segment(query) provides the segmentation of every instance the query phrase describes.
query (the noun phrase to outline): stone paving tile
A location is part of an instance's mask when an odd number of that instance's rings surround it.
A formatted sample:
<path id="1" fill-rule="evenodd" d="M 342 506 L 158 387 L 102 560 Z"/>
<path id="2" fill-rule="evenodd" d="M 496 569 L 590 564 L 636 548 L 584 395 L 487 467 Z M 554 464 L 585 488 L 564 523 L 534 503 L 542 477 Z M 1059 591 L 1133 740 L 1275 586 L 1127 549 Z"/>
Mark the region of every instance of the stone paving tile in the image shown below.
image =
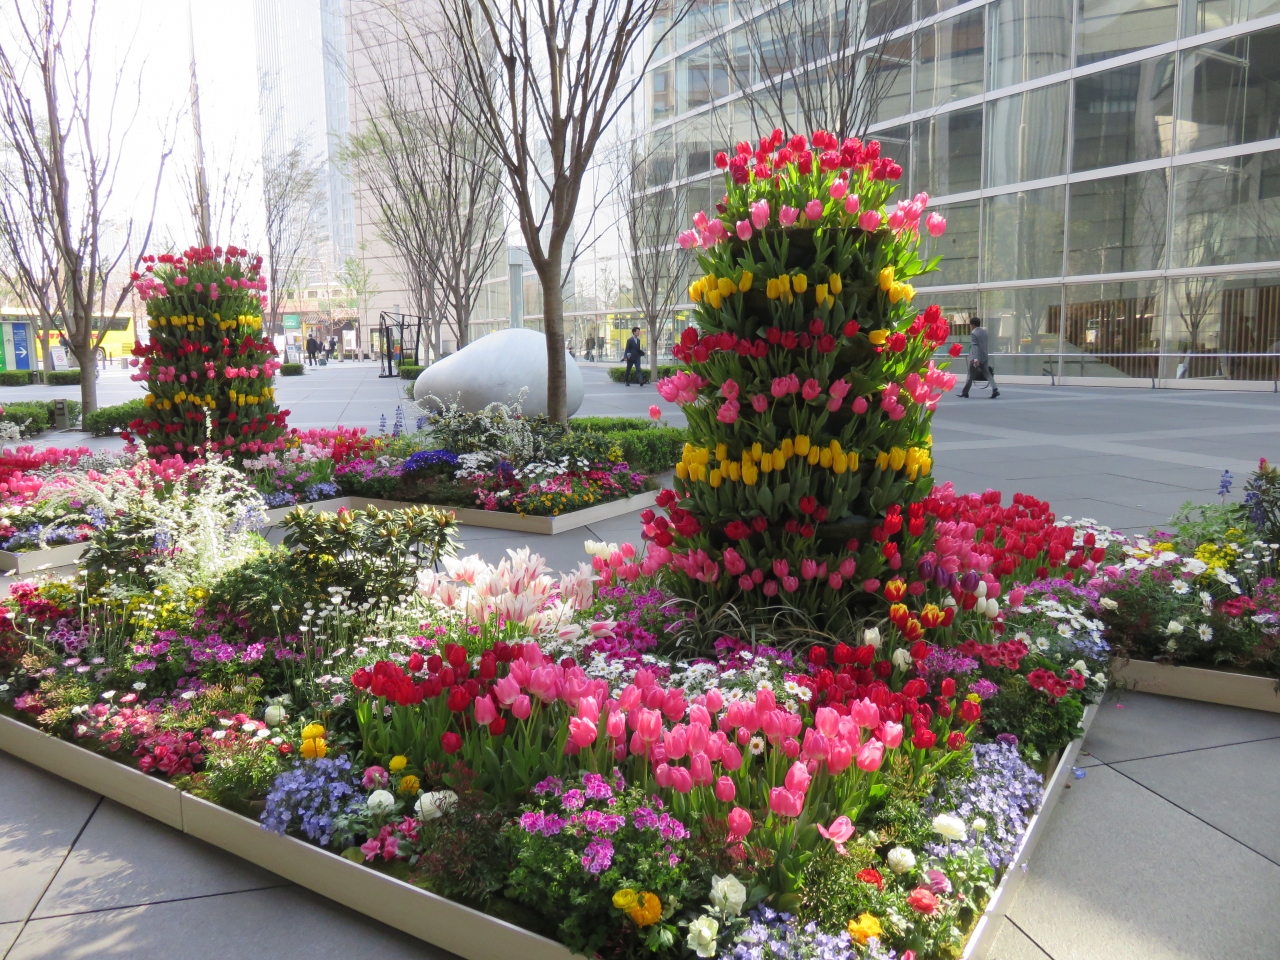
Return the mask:
<path id="1" fill-rule="evenodd" d="M 287 885 L 281 878 L 106 799 L 88 823 L 33 914 L 33 919 L 146 904 L 154 902 Z"/>
<path id="2" fill-rule="evenodd" d="M 453 955 L 395 931 L 298 888 L 290 887 L 248 893 L 228 894 L 32 921 L 24 928 L 5 960 L 105 960 L 122 957 L 132 960 L 338 960 L 357 956 L 389 960 L 452 960 Z"/>
<path id="3" fill-rule="evenodd" d="M 1018 927 L 1055 960 L 1275 960 L 1274 893 L 1280 885 L 1280 868 L 1113 770 L 1098 766 L 1064 793 L 1033 858 L 1029 874 L 1008 914 Z"/>
<path id="4" fill-rule="evenodd" d="M 57 872 L 72 845 L 101 798 L 96 795 L 0 752 L 0 922 L 25 920 Z"/>
<path id="5" fill-rule="evenodd" d="M 1280 736 L 1280 715 L 1143 693 L 1113 691 L 1107 695 L 1085 739 L 1084 749 L 1100 761 L 1110 763 L 1161 756 L 1212 747 L 1249 742 Z"/>
<path id="6" fill-rule="evenodd" d="M 987 960 L 1054 960 L 1046 953 L 1011 921 L 1006 916 L 987 956 Z"/>
<path id="7" fill-rule="evenodd" d="M 23 926 L 21 922 L 14 921 L 12 922 L 0 923 L 0 957 L 5 957 L 6 953 L 17 938 L 21 931 Z"/>
<path id="8" fill-rule="evenodd" d="M 1280 738 L 1138 760 L 1124 761 L 1113 765 L 1116 771 L 1136 781 L 1182 809 L 1204 821 L 1280 866 L 1280 820 L 1277 816 L 1277 799 L 1280 795 Z"/>

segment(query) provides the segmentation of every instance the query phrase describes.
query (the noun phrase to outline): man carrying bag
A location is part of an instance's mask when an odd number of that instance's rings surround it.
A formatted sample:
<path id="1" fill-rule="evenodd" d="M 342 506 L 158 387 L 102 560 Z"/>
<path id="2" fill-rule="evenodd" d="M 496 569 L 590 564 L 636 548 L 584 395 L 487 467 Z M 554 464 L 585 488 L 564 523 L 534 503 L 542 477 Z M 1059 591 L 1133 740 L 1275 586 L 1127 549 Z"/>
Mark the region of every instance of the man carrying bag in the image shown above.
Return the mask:
<path id="1" fill-rule="evenodd" d="M 624 376 L 624 385 L 630 386 L 631 371 L 634 364 L 638 385 L 643 385 L 644 381 L 642 369 L 642 360 L 644 355 L 639 336 L 640 327 L 632 327 L 631 337 L 627 340 L 624 351 L 624 358 L 626 362 L 626 370 Z"/>
<path id="2" fill-rule="evenodd" d="M 991 389 L 991 398 L 995 399 L 1000 395 L 989 360 L 988 345 L 988 332 L 983 328 L 981 318 L 971 317 L 969 322 L 971 327 L 971 344 L 968 367 L 968 377 L 960 395 L 968 399 L 971 386 L 974 382 L 989 382 Z"/>

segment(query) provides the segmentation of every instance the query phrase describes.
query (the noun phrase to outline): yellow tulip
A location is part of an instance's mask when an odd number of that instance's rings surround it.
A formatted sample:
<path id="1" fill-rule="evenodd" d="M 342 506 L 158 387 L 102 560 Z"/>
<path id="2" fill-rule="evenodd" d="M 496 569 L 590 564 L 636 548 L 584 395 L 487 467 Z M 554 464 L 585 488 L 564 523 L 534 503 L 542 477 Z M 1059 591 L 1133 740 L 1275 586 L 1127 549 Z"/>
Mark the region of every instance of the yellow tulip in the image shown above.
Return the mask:
<path id="1" fill-rule="evenodd" d="M 769 278 L 766 283 L 766 295 L 768 299 L 777 299 L 780 294 L 777 278 Z"/>
<path id="2" fill-rule="evenodd" d="M 743 270 L 741 278 L 738 285 L 740 291 L 744 293 L 749 291 L 751 289 L 753 278 L 752 272 L 747 270 Z"/>
<path id="3" fill-rule="evenodd" d="M 816 446 L 811 446 L 807 456 L 807 462 L 811 465 L 818 465 L 820 460 L 820 456 L 823 448 Z"/>
<path id="4" fill-rule="evenodd" d="M 818 305 L 822 305 L 828 299 L 828 288 L 826 284 L 817 284 L 815 287 L 815 298 Z"/>
<path id="5" fill-rule="evenodd" d="M 884 344 L 889 335 L 888 329 L 879 329 L 868 332 L 868 338 L 873 345 L 879 346 Z"/>
<path id="6" fill-rule="evenodd" d="M 831 293 L 837 295 L 842 292 L 842 277 L 840 273 L 832 272 L 829 278 L 828 283 Z"/>
<path id="7" fill-rule="evenodd" d="M 677 478 L 684 480 L 688 480 L 688 466 L 683 462 L 678 462 L 675 467 L 675 471 Z"/>
<path id="8" fill-rule="evenodd" d="M 841 452 L 842 449 L 838 439 L 834 438 L 830 441 L 829 446 L 833 456 Z"/>
<path id="9" fill-rule="evenodd" d="M 732 461 L 729 465 L 728 472 L 730 481 L 737 482 L 742 478 L 742 469 L 737 461 Z"/>
<path id="10" fill-rule="evenodd" d="M 743 467 L 741 481 L 747 485 L 755 485 L 757 481 L 758 473 L 757 469 L 753 466 L 749 468 Z"/>
<path id="11" fill-rule="evenodd" d="M 710 472 L 709 479 L 709 483 L 712 488 L 720 488 L 722 481 L 722 474 L 719 469 L 715 469 Z"/>
<path id="12" fill-rule="evenodd" d="M 691 301 L 695 303 L 702 301 L 703 288 L 703 284 L 701 280 L 693 282 L 689 288 L 689 296 Z"/>
<path id="13" fill-rule="evenodd" d="M 705 302 L 714 309 L 719 309 L 721 306 L 721 296 L 718 288 L 707 290 L 705 294 Z"/>
<path id="14" fill-rule="evenodd" d="M 758 442 L 752 444 L 751 451 L 751 456 L 754 461 L 758 463 L 761 459 L 763 455 L 763 450 L 762 445 Z"/>
<path id="15" fill-rule="evenodd" d="M 822 468 L 827 469 L 831 468 L 833 459 L 830 448 L 825 447 L 820 449 L 819 456 L 819 463 Z"/>
<path id="16" fill-rule="evenodd" d="M 894 280 L 894 267 L 892 265 L 882 268 L 879 274 L 878 281 L 880 289 L 885 292 L 889 292 Z"/>
<path id="17" fill-rule="evenodd" d="M 785 294 L 790 294 L 792 291 L 792 278 L 790 274 L 783 273 L 778 277 L 779 291 Z"/>
<path id="18" fill-rule="evenodd" d="M 774 464 L 772 454 L 769 452 L 765 452 L 760 461 L 759 468 L 760 472 L 766 474 L 772 472 Z"/>
<path id="19" fill-rule="evenodd" d="M 795 447 L 791 438 L 784 438 L 781 444 L 780 448 L 784 462 L 790 459 L 796 452 Z"/>
<path id="20" fill-rule="evenodd" d="M 795 453 L 800 456 L 807 456 L 811 446 L 811 442 L 807 435 L 796 435 L 793 447 Z"/>
<path id="21" fill-rule="evenodd" d="M 858 470 L 860 463 L 860 458 L 858 452 L 850 452 L 846 454 L 849 470 L 855 472 Z"/>
<path id="22" fill-rule="evenodd" d="M 717 460 L 722 461 L 727 459 L 727 443 L 723 442 L 716 443 L 715 452 L 715 456 Z"/>
<path id="23" fill-rule="evenodd" d="M 883 471 L 887 470 L 889 466 L 889 452 L 882 451 L 877 454 L 876 461 L 877 468 Z"/>
<path id="24" fill-rule="evenodd" d="M 840 475 L 846 472 L 848 465 L 848 459 L 844 453 L 840 452 L 832 455 L 832 469 L 835 474 Z"/>
<path id="25" fill-rule="evenodd" d="M 727 298 L 737 291 L 737 286 L 731 279 L 723 277 L 718 279 L 718 292 L 722 298 Z"/>
<path id="26" fill-rule="evenodd" d="M 798 273 L 792 279 L 792 288 L 796 294 L 803 294 L 807 289 L 807 275 L 803 273 Z"/>
<path id="27" fill-rule="evenodd" d="M 901 469 L 905 462 L 906 456 L 906 451 L 902 448 L 898 447 L 894 447 L 890 449 L 889 458 L 889 462 L 892 469 L 896 471 Z"/>

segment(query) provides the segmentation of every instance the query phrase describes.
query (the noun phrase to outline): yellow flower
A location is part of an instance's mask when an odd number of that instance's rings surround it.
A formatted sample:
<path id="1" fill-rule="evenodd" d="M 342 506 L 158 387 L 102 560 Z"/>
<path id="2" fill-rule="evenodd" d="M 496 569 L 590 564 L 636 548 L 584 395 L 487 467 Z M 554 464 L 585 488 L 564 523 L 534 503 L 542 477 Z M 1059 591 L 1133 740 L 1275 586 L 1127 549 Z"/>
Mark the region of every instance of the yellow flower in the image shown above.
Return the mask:
<path id="1" fill-rule="evenodd" d="M 864 945 L 872 938 L 880 938 L 883 932 L 881 924 L 875 916 L 869 913 L 863 913 L 856 920 L 850 919 L 847 927 L 850 938 L 860 944 Z"/>
<path id="2" fill-rule="evenodd" d="M 830 447 L 824 447 L 819 450 L 819 463 L 822 468 L 827 469 L 831 468 L 833 461 L 833 455 Z"/>
<path id="3" fill-rule="evenodd" d="M 302 740 L 301 748 L 301 752 L 304 757 L 308 759 L 319 759 L 324 758 L 327 754 L 327 746 L 326 741 L 322 738 L 311 738 Z"/>
<path id="4" fill-rule="evenodd" d="M 728 456 L 727 443 L 723 442 L 718 442 L 715 447 L 715 458 L 719 461 L 727 460 Z"/>
<path id="5" fill-rule="evenodd" d="M 727 298 L 737 291 L 737 285 L 729 278 L 723 277 L 718 279 L 718 292 L 722 298 Z"/>
<path id="6" fill-rule="evenodd" d="M 701 301 L 705 285 L 704 280 L 700 279 L 691 284 L 689 288 L 689 296 L 691 301 L 696 303 Z"/>
<path id="7" fill-rule="evenodd" d="M 818 465 L 820 461 L 820 457 L 821 453 L 824 448 L 815 445 L 810 447 L 806 460 L 811 466 Z"/>
<path id="8" fill-rule="evenodd" d="M 803 273 L 798 273 L 792 279 L 792 288 L 796 294 L 803 294 L 807 289 L 807 275 Z"/>
<path id="9" fill-rule="evenodd" d="M 849 465 L 847 456 L 842 452 L 832 455 L 832 469 L 835 474 L 841 475 L 847 471 Z"/>
<path id="10" fill-rule="evenodd" d="M 745 293 L 751 289 L 753 278 L 752 272 L 747 270 L 743 270 L 741 278 L 738 285 L 740 291 Z"/>
<path id="11" fill-rule="evenodd" d="M 815 298 L 818 305 L 822 305 L 828 298 L 828 288 L 826 284 L 817 284 L 815 287 Z"/>
<path id="12" fill-rule="evenodd" d="M 747 485 L 752 486 L 756 484 L 758 477 L 758 469 L 753 465 L 748 468 L 745 466 L 742 468 L 741 475 L 742 482 Z"/>
<path id="13" fill-rule="evenodd" d="M 402 777 L 399 788 L 400 793 L 406 795 L 416 794 L 419 790 L 420 784 L 419 779 L 416 775 L 408 774 Z"/>
<path id="14" fill-rule="evenodd" d="M 712 488 L 717 488 L 722 484 L 723 475 L 719 469 L 715 469 L 710 472 L 709 479 L 709 483 Z"/>
<path id="15" fill-rule="evenodd" d="M 308 739 L 321 738 L 325 736 L 325 729 L 321 723 L 312 722 L 302 729 L 301 737 L 305 740 Z"/>
<path id="16" fill-rule="evenodd" d="M 639 901 L 636 891 L 630 888 L 623 888 L 614 893 L 612 900 L 613 906 L 618 909 L 629 912 L 637 906 Z"/>
<path id="17" fill-rule="evenodd" d="M 763 453 L 762 443 L 756 442 L 752 444 L 751 451 L 751 456 L 754 461 L 758 462 L 762 459 Z"/>
<path id="18" fill-rule="evenodd" d="M 842 291 L 842 277 L 840 273 L 832 272 L 828 280 L 828 284 L 831 294 L 839 295 Z"/>
<path id="19" fill-rule="evenodd" d="M 791 438 L 784 438 L 780 445 L 780 449 L 784 463 L 792 457 L 797 452 L 794 444 Z"/>
<path id="20" fill-rule="evenodd" d="M 876 462 L 877 468 L 883 471 L 888 469 L 889 465 L 889 453 L 881 450 L 876 457 Z"/>
<path id="21" fill-rule="evenodd" d="M 398 773 L 406 767 L 409 759 L 403 755 L 396 755 L 388 762 L 388 768 L 391 773 Z"/>
<path id="22" fill-rule="evenodd" d="M 894 267 L 890 265 L 883 268 L 880 272 L 878 278 L 878 284 L 881 290 L 885 292 L 889 292 L 894 281 Z"/>
<path id="23" fill-rule="evenodd" d="M 649 892 L 641 892 L 638 896 L 639 903 L 627 912 L 630 917 L 639 927 L 651 926 L 662 917 L 662 904 L 660 899 L 656 894 Z"/>
<path id="24" fill-rule="evenodd" d="M 740 480 L 742 476 L 741 467 L 737 461 L 731 461 L 729 464 L 728 473 L 729 479 L 734 482 L 736 482 Z"/>
<path id="25" fill-rule="evenodd" d="M 683 461 L 677 463 L 675 467 L 675 471 L 677 478 L 684 480 L 688 480 L 688 466 Z"/>
<path id="26" fill-rule="evenodd" d="M 906 460 L 907 453 L 905 449 L 898 447 L 892 447 L 889 453 L 889 463 L 891 468 L 896 471 L 902 468 Z"/>
<path id="27" fill-rule="evenodd" d="M 766 295 L 768 299 L 776 299 L 779 297 L 780 293 L 778 282 L 776 278 L 769 278 L 766 283 Z"/>
<path id="28" fill-rule="evenodd" d="M 721 295 L 719 289 L 708 289 L 705 294 L 705 301 L 714 309 L 719 309 L 721 305 Z"/>
<path id="29" fill-rule="evenodd" d="M 888 329 L 879 329 L 868 332 L 868 338 L 873 345 L 879 346 L 884 344 L 889 335 Z"/>
<path id="30" fill-rule="evenodd" d="M 795 436 L 793 447 L 795 454 L 799 456 L 807 456 L 810 450 L 811 442 L 809 437 L 803 434 Z"/>

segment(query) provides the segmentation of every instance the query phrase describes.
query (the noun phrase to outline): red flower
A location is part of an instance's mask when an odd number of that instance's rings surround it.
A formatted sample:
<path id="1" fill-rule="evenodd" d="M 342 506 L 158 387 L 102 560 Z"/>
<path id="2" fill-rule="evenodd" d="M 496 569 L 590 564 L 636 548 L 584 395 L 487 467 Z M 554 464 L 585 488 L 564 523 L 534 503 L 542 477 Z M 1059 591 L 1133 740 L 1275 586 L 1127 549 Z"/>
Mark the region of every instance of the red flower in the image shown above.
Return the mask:
<path id="1" fill-rule="evenodd" d="M 915 748 L 923 750 L 931 749 L 937 743 L 937 736 L 930 729 L 923 728 L 916 730 L 912 738 L 912 743 Z"/>
<path id="2" fill-rule="evenodd" d="M 884 886 L 884 880 L 882 874 L 874 868 L 866 868 L 856 874 L 857 878 L 863 882 L 874 886 L 879 890 L 883 890 Z"/>
<path id="3" fill-rule="evenodd" d="M 454 732 L 450 731 L 441 735 L 441 744 L 445 753 L 449 755 L 454 755 L 460 751 L 463 742 L 461 736 Z"/>
<path id="4" fill-rule="evenodd" d="M 947 743 L 948 749 L 952 751 L 957 751 L 961 749 L 965 746 L 967 739 L 962 731 L 954 731 L 948 735 Z"/>
<path id="5" fill-rule="evenodd" d="M 918 887 L 910 893 L 906 901 L 912 909 L 923 915 L 933 915 L 939 909 L 939 901 L 936 895 L 926 887 Z"/>

